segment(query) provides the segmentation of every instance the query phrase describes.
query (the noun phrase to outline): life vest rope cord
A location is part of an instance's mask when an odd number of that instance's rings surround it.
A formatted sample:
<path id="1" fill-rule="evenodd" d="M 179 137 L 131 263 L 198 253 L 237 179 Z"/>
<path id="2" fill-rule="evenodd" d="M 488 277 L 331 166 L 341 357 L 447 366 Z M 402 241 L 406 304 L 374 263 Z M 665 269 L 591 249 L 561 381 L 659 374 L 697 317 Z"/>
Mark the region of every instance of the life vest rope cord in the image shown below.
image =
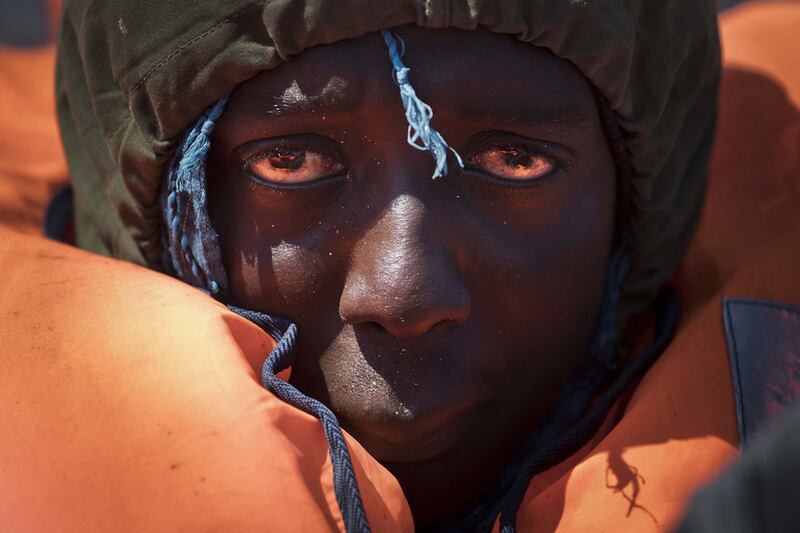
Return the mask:
<path id="1" fill-rule="evenodd" d="M 320 420 L 327 443 L 332 465 L 335 496 L 344 522 L 347 533 L 367 533 L 371 531 L 364 508 L 348 448 L 337 419 L 331 410 L 316 399 L 306 396 L 289 383 L 277 377 L 277 373 L 288 368 L 293 364 L 297 342 L 297 326 L 285 319 L 264 313 L 228 306 L 231 310 L 258 325 L 278 341 L 263 365 L 261 378 L 263 386 L 275 394 L 279 399 L 312 415 Z"/>

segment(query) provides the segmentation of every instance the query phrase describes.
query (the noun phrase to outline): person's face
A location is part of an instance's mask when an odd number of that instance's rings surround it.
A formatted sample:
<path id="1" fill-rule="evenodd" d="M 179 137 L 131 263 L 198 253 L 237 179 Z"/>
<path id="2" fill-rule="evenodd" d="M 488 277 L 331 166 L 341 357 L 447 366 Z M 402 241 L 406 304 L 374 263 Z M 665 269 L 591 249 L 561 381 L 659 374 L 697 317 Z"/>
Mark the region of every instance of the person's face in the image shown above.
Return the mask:
<path id="1" fill-rule="evenodd" d="M 330 406 L 343 426 L 399 479 L 420 525 L 457 512 L 476 499 L 554 402 L 557 393 L 584 355 L 598 314 L 612 239 L 615 202 L 615 172 L 590 85 L 574 67 L 546 51 L 488 31 L 428 30 L 405 26 L 397 31 L 405 41 L 411 84 L 434 111 L 433 127 L 464 157 L 464 171 L 450 158 L 450 174 L 432 181 L 433 159 L 406 144 L 407 124 L 385 44 L 377 34 L 311 49 L 272 71 L 263 72 L 235 89 L 213 135 L 209 164 L 210 213 L 219 235 L 234 304 L 287 317 L 299 326 L 299 347 L 290 380 L 298 389 Z"/>

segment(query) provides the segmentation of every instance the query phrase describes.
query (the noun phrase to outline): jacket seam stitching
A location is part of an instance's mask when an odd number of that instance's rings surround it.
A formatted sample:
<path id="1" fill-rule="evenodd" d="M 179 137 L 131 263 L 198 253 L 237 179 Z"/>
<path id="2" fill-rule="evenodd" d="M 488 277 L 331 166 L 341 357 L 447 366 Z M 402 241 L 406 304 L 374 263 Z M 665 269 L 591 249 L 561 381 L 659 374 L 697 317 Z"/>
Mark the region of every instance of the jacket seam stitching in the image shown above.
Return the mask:
<path id="1" fill-rule="evenodd" d="M 724 303 L 727 326 L 728 326 L 730 340 L 732 345 L 731 349 L 734 355 L 734 363 L 736 367 L 736 387 L 739 392 L 736 402 L 741 414 L 741 437 L 744 442 L 740 442 L 740 449 L 745 449 L 748 438 L 747 424 L 746 419 L 741 380 L 741 370 L 740 366 L 738 345 L 736 337 L 736 333 L 732 323 L 733 319 L 731 312 L 732 299 L 727 299 Z"/>
<path id="2" fill-rule="evenodd" d="M 791 304 L 787 304 L 766 299 L 750 298 L 743 298 L 729 297 L 725 299 L 731 303 L 739 305 L 745 305 L 761 307 L 790 312 L 796 315 L 800 315 L 800 307 Z"/>
<path id="3" fill-rule="evenodd" d="M 151 67 L 134 86 L 128 95 L 136 93 L 146 82 L 150 76 L 167 63 L 174 57 L 193 44 L 197 41 L 204 38 L 243 13 L 257 6 L 260 2 L 252 2 L 243 7 L 221 20 L 217 23 L 178 47 Z"/>

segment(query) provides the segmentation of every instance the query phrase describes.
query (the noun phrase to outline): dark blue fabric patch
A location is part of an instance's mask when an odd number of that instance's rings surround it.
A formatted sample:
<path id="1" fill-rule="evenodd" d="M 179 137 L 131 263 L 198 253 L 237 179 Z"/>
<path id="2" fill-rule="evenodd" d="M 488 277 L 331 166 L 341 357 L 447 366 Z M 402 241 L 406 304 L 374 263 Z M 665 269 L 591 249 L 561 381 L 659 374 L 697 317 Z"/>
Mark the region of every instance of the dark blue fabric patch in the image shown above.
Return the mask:
<path id="1" fill-rule="evenodd" d="M 73 192 L 70 184 L 63 188 L 52 198 L 45 211 L 44 224 L 44 233 L 46 237 L 65 243 L 68 230 L 73 221 L 74 215 L 74 211 Z"/>
<path id="2" fill-rule="evenodd" d="M 787 305 L 764 300 L 740 298 L 723 298 L 723 315 L 734 389 L 741 449 L 745 449 L 764 429 L 765 424 L 784 411 L 787 406 L 800 399 L 800 307 Z"/>
<path id="3" fill-rule="evenodd" d="M 51 40 L 50 21 L 48 9 L 43 0 L 0 0 L 0 44 L 17 47 L 34 47 L 48 44 Z"/>
<path id="4" fill-rule="evenodd" d="M 735 7 L 735 6 L 745 2 L 745 0 L 716 0 L 717 6 L 720 11 L 723 11 L 729 8 Z"/>

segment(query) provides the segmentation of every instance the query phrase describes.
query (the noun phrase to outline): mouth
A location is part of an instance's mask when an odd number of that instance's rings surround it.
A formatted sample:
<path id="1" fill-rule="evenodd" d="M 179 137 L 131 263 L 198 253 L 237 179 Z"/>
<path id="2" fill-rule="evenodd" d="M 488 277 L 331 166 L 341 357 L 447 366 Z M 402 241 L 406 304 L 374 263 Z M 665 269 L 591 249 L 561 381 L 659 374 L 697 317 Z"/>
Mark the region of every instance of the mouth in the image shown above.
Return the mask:
<path id="1" fill-rule="evenodd" d="M 433 460 L 457 447 L 462 441 L 473 420 L 473 415 L 478 406 L 476 401 L 457 405 L 435 409 L 426 409 L 424 413 L 412 411 L 403 406 L 393 412 L 383 413 L 367 413 L 358 419 L 344 421 L 347 430 L 381 463 L 419 463 Z"/>

